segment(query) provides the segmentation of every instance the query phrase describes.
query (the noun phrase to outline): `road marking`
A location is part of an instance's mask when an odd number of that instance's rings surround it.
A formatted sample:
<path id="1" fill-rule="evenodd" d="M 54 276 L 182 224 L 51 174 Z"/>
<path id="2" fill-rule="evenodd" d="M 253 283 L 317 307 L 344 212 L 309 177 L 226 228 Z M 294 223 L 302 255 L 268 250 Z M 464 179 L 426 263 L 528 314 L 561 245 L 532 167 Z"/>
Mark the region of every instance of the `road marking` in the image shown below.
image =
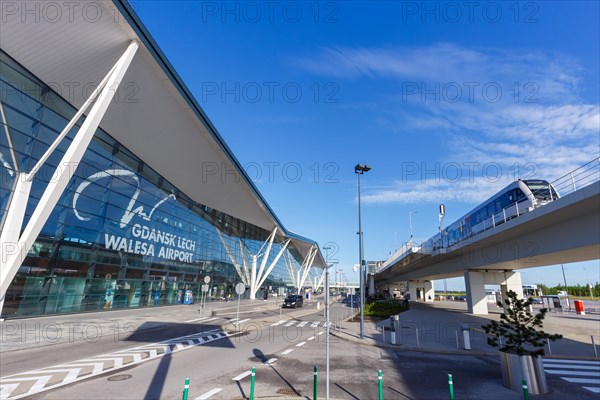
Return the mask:
<path id="1" fill-rule="evenodd" d="M 70 363 L 66 364 L 67 366 L 72 367 L 80 367 L 82 368 L 88 366 L 93 366 L 92 374 L 97 374 L 103 371 L 104 363 L 100 362 L 85 363 L 73 362 L 75 363 Z"/>
<path id="2" fill-rule="evenodd" d="M 596 384 L 600 385 L 600 377 L 596 377 L 595 379 L 577 378 L 561 378 L 569 382 L 575 383 L 592 384 Z"/>
<path id="3" fill-rule="evenodd" d="M 319 332 L 318 335 L 321 335 L 325 333 L 326 332 Z"/>
<path id="4" fill-rule="evenodd" d="M 233 323 L 234 322 L 239 320 L 239 318 L 231 318 L 233 319 L 229 319 L 228 321 Z"/>
<path id="5" fill-rule="evenodd" d="M 600 366 L 600 361 L 596 361 L 576 360 L 572 360 L 552 359 L 543 359 L 543 363 L 545 364 L 549 363 L 570 364 L 584 364 L 591 365 Z"/>
<path id="6" fill-rule="evenodd" d="M 272 326 L 277 326 L 285 322 L 287 320 L 281 320 L 271 325 Z"/>
<path id="7" fill-rule="evenodd" d="M 597 372 L 582 371 L 566 370 L 557 370 L 545 369 L 546 372 L 552 374 L 570 375 L 591 376 L 598 376 Z"/>
<path id="8" fill-rule="evenodd" d="M 218 393 L 223 390 L 220 388 L 215 388 L 210 391 L 196 398 L 195 400 L 205 400 Z"/>
<path id="9" fill-rule="evenodd" d="M 554 359 L 544 359 L 543 361 L 545 373 L 552 374 L 563 375 L 559 377 L 565 381 L 582 385 L 581 387 L 584 389 L 594 393 L 600 393 L 600 361 L 571 360 Z M 585 385 L 589 385 L 591 384 L 596 386 L 582 386 Z"/>
<path id="10" fill-rule="evenodd" d="M 209 317 L 202 317 L 200 318 L 193 319 L 191 320 L 185 321 L 185 323 L 189 323 L 203 320 L 207 319 Z"/>
<path id="11" fill-rule="evenodd" d="M 281 353 L 282 355 L 286 355 L 294 351 L 294 349 L 289 349 Z"/>
<path id="12" fill-rule="evenodd" d="M 546 368 L 565 368 L 569 369 L 588 370 L 595 370 L 599 372 L 600 372 L 600 366 L 584 365 L 562 364 L 556 364 L 552 363 L 554 364 L 544 364 L 545 369 Z"/>
<path id="13" fill-rule="evenodd" d="M 320 321 L 316 321 L 311 324 L 311 328 L 315 328 L 318 327 L 319 323 L 320 325 Z"/>
<path id="14" fill-rule="evenodd" d="M 301 342 L 297 344 L 296 343 L 296 347 L 300 347 L 306 344 L 306 342 Z"/>
<path id="15" fill-rule="evenodd" d="M 233 322 L 234 325 L 239 326 L 241 324 L 251 320 L 252 319 L 247 318 L 249 319 L 244 319 L 239 321 Z"/>
<path id="16" fill-rule="evenodd" d="M 323 326 L 325 328 L 330 327 L 332 326 L 332 322 L 325 322 Z"/>
<path id="17" fill-rule="evenodd" d="M 310 341 L 315 339 L 315 336 L 312 336 L 308 338 L 307 341 Z"/>
<path id="18" fill-rule="evenodd" d="M 252 371 L 247 371 L 231 379 L 234 381 L 239 381 L 247 376 L 251 375 Z"/>
<path id="19" fill-rule="evenodd" d="M 7 399 L 10 394 L 20 385 L 17 383 L 13 384 L 0 384 L 0 399 Z"/>
<path id="20" fill-rule="evenodd" d="M 600 393 L 600 387 L 590 387 L 584 386 L 583 388 L 595 393 Z"/>
<path id="21" fill-rule="evenodd" d="M 308 325 L 308 321 L 304 321 L 300 322 L 297 326 L 301 328 L 305 326 L 307 323 Z"/>
<path id="22" fill-rule="evenodd" d="M 32 392 L 38 392 L 43 389 L 43 388 L 50 380 L 54 376 L 50 375 L 42 375 L 44 376 L 33 377 L 11 378 L 10 381 L 17 382 L 36 381 L 34 385 L 31 387 L 27 393 Z M 11 392 L 4 395 L 3 399 L 8 399 L 10 395 L 14 389 Z M 4 383 L 8 379 L 3 379 Z M 22 395 L 18 397 L 23 397 Z"/>
<path id="23" fill-rule="evenodd" d="M 214 317 L 212 318 L 207 319 L 201 322 L 205 323 L 211 321 L 213 321 L 218 319 L 221 317 Z"/>
<path id="24" fill-rule="evenodd" d="M 56 388 L 102 374 L 125 368 L 175 352 L 195 347 L 219 339 L 240 334 L 237 332 L 231 333 L 214 329 L 207 332 L 198 333 L 172 339 L 96 356 L 85 359 L 74 361 L 0 378 L 0 399 L 18 399 L 32 396 L 41 392 Z"/>
<path id="25" fill-rule="evenodd" d="M 76 379 L 80 372 L 82 368 L 81 367 L 77 367 L 75 368 L 70 368 L 64 369 L 66 368 L 54 369 L 45 369 L 44 372 L 55 373 L 60 373 L 67 372 L 66 376 L 63 379 L 63 383 L 68 383 L 72 382 Z"/>
<path id="26" fill-rule="evenodd" d="M 265 365 L 270 365 L 274 363 L 276 360 L 277 362 L 277 358 L 272 358 L 263 363 Z"/>
<path id="27" fill-rule="evenodd" d="M 284 327 L 289 327 L 295 324 L 296 321 L 292 321 L 284 325 Z"/>

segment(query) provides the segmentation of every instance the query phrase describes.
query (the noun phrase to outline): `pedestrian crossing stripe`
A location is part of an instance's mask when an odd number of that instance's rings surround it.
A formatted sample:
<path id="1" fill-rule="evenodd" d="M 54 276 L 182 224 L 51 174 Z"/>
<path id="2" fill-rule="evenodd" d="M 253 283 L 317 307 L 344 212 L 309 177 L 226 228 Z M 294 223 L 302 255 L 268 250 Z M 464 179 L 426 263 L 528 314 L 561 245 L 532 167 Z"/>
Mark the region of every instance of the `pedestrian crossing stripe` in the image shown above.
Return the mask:
<path id="1" fill-rule="evenodd" d="M 584 360 L 556 359 L 543 359 L 544 370 L 547 374 L 558 375 L 561 379 L 571 383 L 581 384 L 582 388 L 594 393 L 600 393 L 600 361 Z"/>

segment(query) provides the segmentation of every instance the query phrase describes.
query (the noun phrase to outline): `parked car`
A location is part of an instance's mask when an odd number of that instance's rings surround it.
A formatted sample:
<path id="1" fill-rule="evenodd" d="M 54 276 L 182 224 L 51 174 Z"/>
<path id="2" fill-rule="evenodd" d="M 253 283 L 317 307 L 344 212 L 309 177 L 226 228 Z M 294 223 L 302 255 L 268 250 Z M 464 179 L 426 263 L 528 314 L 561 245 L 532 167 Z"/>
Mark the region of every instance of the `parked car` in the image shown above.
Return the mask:
<path id="1" fill-rule="evenodd" d="M 303 296 L 301 295 L 288 295 L 285 299 L 283 303 L 283 308 L 295 308 L 302 307 L 303 305 Z"/>

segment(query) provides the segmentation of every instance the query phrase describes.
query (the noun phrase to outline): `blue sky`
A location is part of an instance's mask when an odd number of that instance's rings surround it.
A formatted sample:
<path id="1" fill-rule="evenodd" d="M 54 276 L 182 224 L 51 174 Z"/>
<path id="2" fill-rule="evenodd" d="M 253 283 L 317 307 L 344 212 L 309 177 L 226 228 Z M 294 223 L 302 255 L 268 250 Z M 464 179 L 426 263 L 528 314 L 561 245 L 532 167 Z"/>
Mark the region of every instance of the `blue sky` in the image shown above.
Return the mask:
<path id="1" fill-rule="evenodd" d="M 452 222 L 519 176 L 553 180 L 600 154 L 600 42 L 599 2 L 549 2 L 454 2 L 270 2 L 134 1 L 134 8 L 286 227 L 334 248 L 333 257 L 351 280 L 355 275 L 350 271 L 358 259 L 356 175 L 352 169 L 356 163 L 368 163 L 374 169 L 363 176 L 363 225 L 366 259 L 381 260 L 409 238 L 409 213 L 413 210 L 414 239 L 425 240 L 437 232 L 439 203 L 446 204 L 445 225 Z M 569 283 L 599 282 L 599 261 L 565 265 Z M 559 265 L 523 271 L 523 283 L 556 284 L 563 281 Z M 448 281 L 448 289 L 465 287 L 461 278 Z"/>

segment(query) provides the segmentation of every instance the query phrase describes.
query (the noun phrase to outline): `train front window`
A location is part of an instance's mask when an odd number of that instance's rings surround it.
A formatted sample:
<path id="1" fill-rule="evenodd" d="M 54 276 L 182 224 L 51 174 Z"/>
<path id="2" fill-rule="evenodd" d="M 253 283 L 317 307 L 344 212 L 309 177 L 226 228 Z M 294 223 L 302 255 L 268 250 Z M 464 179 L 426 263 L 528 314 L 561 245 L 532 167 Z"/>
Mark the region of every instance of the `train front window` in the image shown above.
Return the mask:
<path id="1" fill-rule="evenodd" d="M 532 192 L 532 193 L 536 199 L 542 199 L 547 200 L 559 198 L 556 192 L 552 187 L 552 197 L 550 191 L 550 187 L 551 187 L 549 183 L 545 181 L 537 181 L 535 182 L 525 182 Z"/>

